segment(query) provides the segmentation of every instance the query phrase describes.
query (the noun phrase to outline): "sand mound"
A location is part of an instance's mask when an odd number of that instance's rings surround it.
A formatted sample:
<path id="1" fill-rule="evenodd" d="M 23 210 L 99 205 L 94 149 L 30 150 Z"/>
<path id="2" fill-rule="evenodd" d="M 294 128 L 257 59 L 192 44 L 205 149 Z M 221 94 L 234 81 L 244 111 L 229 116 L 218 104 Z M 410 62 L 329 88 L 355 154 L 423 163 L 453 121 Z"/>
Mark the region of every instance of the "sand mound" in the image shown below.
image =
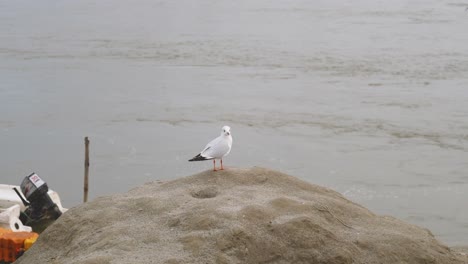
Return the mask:
<path id="1" fill-rule="evenodd" d="M 155 182 L 149 183 L 123 194 L 100 198 L 70 210 L 44 232 L 36 243 L 17 263 L 185 263 L 407 263 L 465 263 L 468 259 L 461 254 L 455 253 L 437 241 L 429 231 L 403 222 L 391 217 L 379 216 L 360 206 L 347 200 L 339 194 L 331 190 L 310 184 L 288 175 L 262 168 L 232 169 L 215 172 L 209 171 L 165 183 Z"/>

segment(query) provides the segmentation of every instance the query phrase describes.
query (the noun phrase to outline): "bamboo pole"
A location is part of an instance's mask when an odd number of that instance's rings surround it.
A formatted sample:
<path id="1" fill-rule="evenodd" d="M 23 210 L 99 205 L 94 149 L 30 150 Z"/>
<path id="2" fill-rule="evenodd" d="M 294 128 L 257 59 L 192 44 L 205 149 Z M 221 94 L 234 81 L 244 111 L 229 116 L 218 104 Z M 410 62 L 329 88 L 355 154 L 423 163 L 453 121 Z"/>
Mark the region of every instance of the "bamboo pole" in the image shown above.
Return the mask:
<path id="1" fill-rule="evenodd" d="M 83 200 L 85 204 L 86 203 L 88 199 L 88 193 L 89 187 L 88 189 L 89 177 L 89 164 L 90 166 L 89 159 L 89 141 L 88 137 L 85 137 L 84 142 L 85 140 L 85 153 L 84 172 L 84 196 Z"/>

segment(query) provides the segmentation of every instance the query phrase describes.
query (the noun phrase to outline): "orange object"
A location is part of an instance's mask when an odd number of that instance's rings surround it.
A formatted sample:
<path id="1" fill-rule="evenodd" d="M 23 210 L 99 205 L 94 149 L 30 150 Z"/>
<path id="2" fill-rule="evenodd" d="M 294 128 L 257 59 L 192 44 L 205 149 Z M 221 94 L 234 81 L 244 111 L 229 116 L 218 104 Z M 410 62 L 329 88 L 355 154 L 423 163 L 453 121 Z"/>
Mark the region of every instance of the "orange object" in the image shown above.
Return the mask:
<path id="1" fill-rule="evenodd" d="M 10 230 L 0 228 L 0 261 L 10 263 L 15 261 L 26 249 L 25 247 L 28 246 L 28 248 L 34 243 L 38 236 L 38 234 L 33 232 L 13 232 Z"/>
<path id="2" fill-rule="evenodd" d="M 1 240 L 1 238 L 2 238 L 4 234 L 9 233 L 13 232 L 12 231 L 8 229 L 6 229 L 0 228 L 0 244 L 1 242 L 0 247 L 0 262 L 5 261 L 3 260 L 7 257 L 4 258 L 4 254 L 6 254 L 6 250 L 3 249 L 3 244 Z"/>
<path id="3" fill-rule="evenodd" d="M 0 235 L 2 235 L 4 233 L 9 233 L 13 231 L 9 229 L 0 228 Z"/>

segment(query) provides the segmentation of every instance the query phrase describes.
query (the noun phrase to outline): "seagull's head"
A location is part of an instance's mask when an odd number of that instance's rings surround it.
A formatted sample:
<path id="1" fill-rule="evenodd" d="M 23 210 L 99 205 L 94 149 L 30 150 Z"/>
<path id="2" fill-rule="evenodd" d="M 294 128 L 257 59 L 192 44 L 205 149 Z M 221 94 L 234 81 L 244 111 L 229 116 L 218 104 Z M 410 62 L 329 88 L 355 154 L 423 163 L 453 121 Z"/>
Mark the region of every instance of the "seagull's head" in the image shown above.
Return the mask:
<path id="1" fill-rule="evenodd" d="M 231 135 L 230 128 L 229 126 L 224 126 L 222 129 L 222 131 L 221 135 L 228 136 L 230 136 Z"/>

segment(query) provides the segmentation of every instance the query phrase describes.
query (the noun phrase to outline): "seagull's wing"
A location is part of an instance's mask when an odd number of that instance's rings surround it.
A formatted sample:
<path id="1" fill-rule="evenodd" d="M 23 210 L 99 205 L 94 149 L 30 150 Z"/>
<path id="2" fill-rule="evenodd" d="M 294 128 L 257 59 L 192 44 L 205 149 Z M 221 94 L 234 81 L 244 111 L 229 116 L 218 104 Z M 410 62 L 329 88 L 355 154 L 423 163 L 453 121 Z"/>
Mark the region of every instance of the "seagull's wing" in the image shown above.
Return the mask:
<path id="1" fill-rule="evenodd" d="M 222 137 L 220 136 L 209 142 L 201 152 L 193 158 L 188 161 L 197 161 L 208 160 L 213 159 L 217 157 L 216 155 L 219 151 L 219 147 L 217 147 L 222 140 Z"/>
<path id="2" fill-rule="evenodd" d="M 227 136 L 223 134 L 209 142 L 201 152 L 197 155 L 188 161 L 199 161 L 215 159 L 221 159 L 225 156 L 229 154 L 231 149 L 232 143 L 232 137 L 231 137 L 228 132 L 228 136 Z"/>
<path id="3" fill-rule="evenodd" d="M 219 157 L 219 152 L 222 151 L 222 136 L 219 136 L 207 144 L 205 148 L 201 151 L 200 155 L 208 159 L 211 159 Z"/>

